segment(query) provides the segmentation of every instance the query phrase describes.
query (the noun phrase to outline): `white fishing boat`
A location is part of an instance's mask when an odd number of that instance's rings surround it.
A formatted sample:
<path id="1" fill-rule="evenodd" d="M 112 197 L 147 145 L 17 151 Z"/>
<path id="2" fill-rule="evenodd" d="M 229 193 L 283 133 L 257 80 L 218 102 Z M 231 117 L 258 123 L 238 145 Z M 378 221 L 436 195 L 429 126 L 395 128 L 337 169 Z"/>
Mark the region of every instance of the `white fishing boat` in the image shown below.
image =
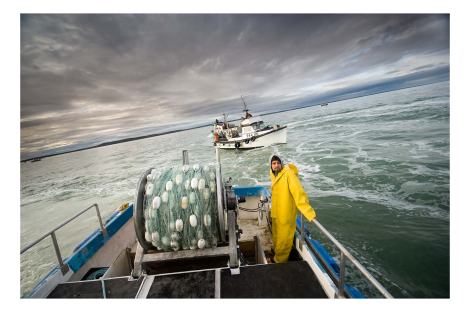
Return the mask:
<path id="1" fill-rule="evenodd" d="M 232 186 L 230 178 L 224 181 L 218 151 L 216 147 L 216 161 L 213 167 L 195 165 L 189 168 L 187 152 L 183 150 L 183 166 L 169 175 L 156 174 L 152 168 L 144 172 L 137 185 L 135 202 L 121 206 L 106 222 L 102 222 L 98 204 L 93 204 L 21 249 L 20 255 L 33 251 L 39 242 L 50 237 L 56 253 L 58 265 L 42 278 L 32 290 L 23 297 L 30 298 L 365 298 L 365 293 L 346 281 L 346 270 L 357 270 L 375 291 L 380 296 L 391 298 L 390 293 L 315 219 L 313 224 L 339 253 L 339 257 L 334 259 L 320 240 L 309 233 L 302 218 L 298 217 L 293 248 L 288 263 L 268 263 L 272 253 L 271 226 L 270 212 L 271 200 L 270 188 L 264 185 Z M 87 211 L 96 208 L 100 226 L 77 246 L 71 255 L 63 259 L 55 232 L 67 225 Z M 171 218 L 167 224 L 152 225 L 149 221 L 165 217 L 164 209 L 180 215 L 176 222 Z M 200 212 L 197 223 L 189 213 L 192 204 L 197 210 L 198 200 L 205 205 Z M 196 232 L 199 240 L 196 245 L 191 239 Z M 192 192 L 196 195 L 185 196 L 186 192 Z M 171 246 L 167 235 L 171 232 Z M 170 206 L 173 199 L 177 206 Z"/>
<path id="2" fill-rule="evenodd" d="M 214 145 L 222 149 L 250 149 L 269 146 L 276 144 L 285 144 L 287 141 L 287 126 L 273 125 L 268 125 L 264 123 L 260 116 L 252 116 L 252 115 L 247 108 L 246 104 L 242 96 L 242 100 L 244 107 L 244 116 L 240 119 L 240 124 L 236 126 L 227 122 L 226 116 L 224 113 L 224 120 L 220 122 L 217 119 L 213 126 L 213 135 Z"/>

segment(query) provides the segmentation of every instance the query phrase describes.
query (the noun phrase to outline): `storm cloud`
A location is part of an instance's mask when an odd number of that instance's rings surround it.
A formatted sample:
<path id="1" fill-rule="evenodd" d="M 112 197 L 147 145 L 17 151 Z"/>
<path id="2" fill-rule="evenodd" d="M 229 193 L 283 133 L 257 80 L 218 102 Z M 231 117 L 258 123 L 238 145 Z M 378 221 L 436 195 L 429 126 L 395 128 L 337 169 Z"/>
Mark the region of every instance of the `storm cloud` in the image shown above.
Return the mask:
<path id="1" fill-rule="evenodd" d="M 293 15 L 181 14 L 134 15 L 98 14 L 21 14 L 21 154 L 25 155 L 44 150 L 102 140 L 112 135 L 133 135 L 153 126 L 208 119 L 226 113 L 240 112 L 240 94 L 244 95 L 252 111 L 259 112 L 283 105 L 287 107 L 306 100 L 371 84 L 390 83 L 395 79 L 420 77 L 449 69 L 449 15 L 337 15 L 297 14 Z"/>

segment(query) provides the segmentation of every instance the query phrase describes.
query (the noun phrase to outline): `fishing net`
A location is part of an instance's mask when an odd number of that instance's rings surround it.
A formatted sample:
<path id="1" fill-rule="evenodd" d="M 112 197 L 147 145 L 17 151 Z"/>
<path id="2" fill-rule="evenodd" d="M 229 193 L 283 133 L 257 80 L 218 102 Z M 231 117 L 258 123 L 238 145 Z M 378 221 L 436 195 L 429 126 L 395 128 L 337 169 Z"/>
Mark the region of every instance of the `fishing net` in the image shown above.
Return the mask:
<path id="1" fill-rule="evenodd" d="M 147 177 L 144 202 L 145 232 L 145 239 L 159 250 L 172 251 L 183 249 L 200 249 L 212 247 L 216 247 L 218 239 L 218 221 L 215 170 L 213 166 L 201 166 L 197 164 L 191 166 L 185 165 L 172 167 L 162 172 L 152 171 Z"/>

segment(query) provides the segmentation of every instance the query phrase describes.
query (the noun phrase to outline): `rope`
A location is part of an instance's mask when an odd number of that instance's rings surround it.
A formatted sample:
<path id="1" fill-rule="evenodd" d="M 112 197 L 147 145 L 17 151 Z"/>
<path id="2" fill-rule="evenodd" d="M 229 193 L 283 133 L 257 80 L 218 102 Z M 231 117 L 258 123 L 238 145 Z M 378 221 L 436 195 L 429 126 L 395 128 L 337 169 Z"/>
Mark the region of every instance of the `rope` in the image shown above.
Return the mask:
<path id="1" fill-rule="evenodd" d="M 246 208 L 239 206 L 238 208 L 243 211 L 252 212 L 257 212 L 263 210 L 259 208 L 255 209 Z"/>

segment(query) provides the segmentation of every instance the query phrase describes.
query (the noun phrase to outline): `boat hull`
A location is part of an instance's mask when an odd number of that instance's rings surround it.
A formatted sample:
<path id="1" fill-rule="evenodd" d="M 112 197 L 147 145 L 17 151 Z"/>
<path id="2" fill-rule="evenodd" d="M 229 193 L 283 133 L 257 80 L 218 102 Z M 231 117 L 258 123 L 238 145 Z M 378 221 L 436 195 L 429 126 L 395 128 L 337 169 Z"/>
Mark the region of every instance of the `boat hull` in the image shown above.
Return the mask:
<path id="1" fill-rule="evenodd" d="M 287 143 L 287 127 L 285 126 L 280 128 L 279 128 L 265 134 L 260 135 L 245 139 L 235 139 L 219 142 L 215 145 L 222 149 L 250 149 L 264 147 L 273 145 L 278 144 L 283 144 Z"/>

